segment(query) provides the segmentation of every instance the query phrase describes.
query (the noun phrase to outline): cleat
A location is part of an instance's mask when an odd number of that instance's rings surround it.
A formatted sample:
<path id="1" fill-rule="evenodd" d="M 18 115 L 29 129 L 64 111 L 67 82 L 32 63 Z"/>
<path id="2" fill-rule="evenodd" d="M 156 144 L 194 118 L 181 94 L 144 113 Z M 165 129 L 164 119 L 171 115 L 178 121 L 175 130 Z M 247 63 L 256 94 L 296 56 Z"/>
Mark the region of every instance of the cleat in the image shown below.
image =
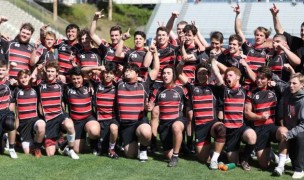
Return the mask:
<path id="1" fill-rule="evenodd" d="M 138 154 L 138 158 L 140 161 L 141 162 L 146 162 L 148 160 L 147 151 L 139 151 Z"/>
<path id="2" fill-rule="evenodd" d="M 211 161 L 209 167 L 211 170 L 217 170 L 218 168 L 218 162 L 216 161 Z"/>
<path id="3" fill-rule="evenodd" d="M 282 176 L 282 175 L 284 172 L 284 167 L 278 167 L 280 166 L 276 167 L 275 168 L 273 174 L 277 176 Z"/>
<path id="4" fill-rule="evenodd" d="M 294 172 L 293 176 L 292 174 L 292 179 L 300 179 L 304 177 L 304 172 L 302 171 L 300 172 Z"/>
<path id="5" fill-rule="evenodd" d="M 243 170 L 248 171 L 252 170 L 251 169 L 251 166 L 249 165 L 247 161 L 243 161 L 242 160 L 241 165 L 243 169 Z"/>
<path id="6" fill-rule="evenodd" d="M 173 156 L 173 154 L 168 164 L 168 167 L 176 167 L 178 163 L 178 156 Z"/>
<path id="7" fill-rule="evenodd" d="M 12 159 L 17 159 L 18 157 L 16 151 L 15 153 L 15 149 L 9 149 L 8 152 L 9 150 L 9 154 Z"/>
<path id="8" fill-rule="evenodd" d="M 75 152 L 73 149 L 69 149 L 67 146 L 64 150 L 64 154 L 70 157 L 75 160 L 79 159 L 79 157 Z"/>
<path id="9" fill-rule="evenodd" d="M 109 149 L 108 152 L 108 157 L 115 159 L 118 159 L 119 157 L 116 153 L 114 149 Z"/>

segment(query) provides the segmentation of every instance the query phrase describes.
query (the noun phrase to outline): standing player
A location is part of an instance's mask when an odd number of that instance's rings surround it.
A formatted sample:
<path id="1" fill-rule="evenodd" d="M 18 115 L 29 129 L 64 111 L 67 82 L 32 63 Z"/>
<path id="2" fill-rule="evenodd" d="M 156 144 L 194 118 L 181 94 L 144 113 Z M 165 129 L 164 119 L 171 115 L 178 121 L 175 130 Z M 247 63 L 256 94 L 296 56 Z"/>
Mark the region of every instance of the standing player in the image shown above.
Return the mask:
<path id="1" fill-rule="evenodd" d="M 38 113 L 38 95 L 35 89 L 31 87 L 31 74 L 29 70 L 20 70 L 17 75 L 19 87 L 14 90 L 13 102 L 16 106 L 16 123 L 18 126 L 17 130 L 20 134 L 22 145 L 23 150 L 25 154 L 29 154 L 31 149 L 36 158 L 41 158 L 41 151 L 40 149 L 43 143 L 44 138 L 45 134 L 45 121 L 39 118 Z"/>
<path id="2" fill-rule="evenodd" d="M 276 167 L 274 173 L 281 176 L 284 171 L 285 159 L 286 161 L 287 145 L 286 140 L 282 138 L 282 134 L 286 133 L 287 131 L 286 127 L 279 127 L 275 125 L 275 119 L 277 103 L 278 101 L 275 89 L 270 88 L 268 85 L 272 79 L 272 73 L 270 68 L 262 67 L 258 68 L 257 72 L 256 83 L 256 89 L 252 91 L 247 92 L 246 102 L 245 107 L 245 115 L 248 120 L 253 121 L 253 126 L 255 131 L 257 135 L 257 141 L 256 146 L 257 156 L 259 163 L 262 168 L 267 168 L 270 163 L 270 142 L 279 142 L 279 160 L 278 167 Z M 278 84 L 275 86 L 282 86 L 282 84 Z"/>
<path id="3" fill-rule="evenodd" d="M 104 147 L 108 147 L 108 157 L 116 159 L 119 157 L 115 151 L 115 146 L 118 136 L 118 131 L 119 125 L 116 114 L 117 113 L 117 109 L 115 101 L 116 101 L 116 87 L 114 83 L 115 74 L 116 70 L 116 66 L 113 62 L 109 62 L 103 67 L 105 67 L 102 73 L 102 82 L 98 83 L 95 87 L 95 99 L 97 119 L 100 125 L 101 130 L 101 134 L 100 139 L 102 140 L 101 145 L 102 149 L 98 149 L 103 151 Z M 102 152 L 97 152 L 100 153 Z"/>
<path id="4" fill-rule="evenodd" d="M 0 60 L 7 60 L 6 57 L 5 52 L 7 48 L 8 44 L 7 40 L 4 38 L 3 39 L 2 35 L 0 31 Z M 8 18 L 4 16 L 0 16 L 0 25 L 4 22 L 8 21 Z"/>
<path id="5" fill-rule="evenodd" d="M 223 88 L 208 84 L 208 81 L 211 74 L 210 67 L 208 63 L 204 62 L 200 64 L 196 67 L 196 85 L 189 84 L 188 77 L 183 73 L 180 74 L 182 68 L 185 63 L 186 62 L 182 61 L 177 65 L 177 71 L 180 75 L 179 76 L 181 82 L 186 85 L 189 91 L 191 101 L 193 108 L 194 121 L 195 125 L 195 129 L 196 149 L 199 160 L 205 163 L 209 160 L 210 152 L 211 136 L 215 139 L 214 151 L 211 160 L 210 165 L 210 169 L 218 169 L 218 158 L 224 146 L 226 134 L 226 129 L 223 123 L 218 120 L 218 105 L 219 107 L 218 96 L 223 92 L 219 91 Z"/>
<path id="6" fill-rule="evenodd" d="M 240 163 L 243 169 L 247 171 L 252 170 L 248 162 L 251 153 L 255 148 L 256 139 L 256 135 L 255 131 L 247 126 L 244 122 L 244 109 L 245 103 L 246 93 L 245 89 L 241 86 L 239 82 L 241 77 L 241 73 L 239 69 L 235 67 L 230 67 L 226 69 L 224 76 L 226 84 L 224 88 L 223 109 L 224 110 L 223 114 L 224 116 L 223 121 L 226 128 L 226 142 L 225 144 L 229 163 L 230 162 L 239 163 L 239 156 L 238 152 L 240 148 L 240 142 L 242 141 L 246 144 L 244 150 Z M 220 85 L 224 84 L 224 80 L 217 67 L 217 61 L 213 57 L 211 61 L 214 73 L 219 82 L 218 84 Z"/>
<path id="7" fill-rule="evenodd" d="M 284 138 L 288 141 L 288 151 L 294 173 L 292 177 L 294 179 L 300 179 L 304 177 L 304 153 L 303 149 L 304 147 L 304 111 L 303 113 L 304 107 L 304 76 L 300 73 L 296 73 L 291 75 L 289 83 L 290 83 L 290 87 L 284 93 L 280 102 L 279 111 L 279 118 L 287 128 L 288 132 L 284 134 Z"/>
<path id="8" fill-rule="evenodd" d="M 65 153 L 73 159 L 79 159 L 79 156 L 74 152 L 73 148 L 75 141 L 75 131 L 73 122 L 68 116 L 65 112 L 65 108 L 63 102 L 63 88 L 61 82 L 57 78 L 59 71 L 59 64 L 55 61 L 48 61 L 45 66 L 46 74 L 46 79 L 39 84 L 39 91 L 40 101 L 42 113 L 46 122 L 46 126 L 45 145 L 47 156 L 54 156 L 56 149 L 56 141 L 59 136 L 60 130 L 62 127 L 67 133 L 68 146 L 65 149 Z"/>
<path id="9" fill-rule="evenodd" d="M 153 69 L 149 73 L 149 75 L 146 80 L 142 82 L 138 82 L 139 68 L 136 64 L 128 64 L 124 69 L 123 73 L 124 77 L 124 81 L 118 83 L 117 88 L 117 95 L 116 99 L 118 108 L 118 113 L 120 125 L 120 136 L 124 145 L 125 152 L 126 156 L 130 158 L 134 158 L 138 153 L 138 158 L 142 161 L 148 160 L 147 153 L 147 147 L 150 142 L 152 133 L 151 132 L 151 128 L 148 122 L 145 111 L 144 106 L 148 100 L 149 90 L 152 81 L 156 79 L 159 69 L 159 62 L 158 53 L 156 47 L 152 45 L 150 48 L 154 58 Z M 137 152 L 138 148 L 138 142 L 140 143 L 139 152 Z"/>
<path id="10" fill-rule="evenodd" d="M 1 139 L 2 139 L 4 132 L 14 132 L 15 130 L 15 116 L 14 111 L 15 107 L 11 103 L 12 93 L 10 89 L 10 82 L 6 79 L 8 79 L 8 65 L 6 61 L 2 60 L 0 60 L 0 135 Z M 10 136 L 9 143 L 9 151 L 10 157 L 14 159 L 18 158 L 14 148 L 15 139 L 15 136 L 13 136 L 13 140 Z M 2 146 L 3 148 L 3 143 Z"/>
<path id="11" fill-rule="evenodd" d="M 279 10 L 274 3 L 273 6 L 270 10 L 271 12 L 272 13 L 274 26 L 276 33 L 281 34 L 282 34 L 286 37 L 287 43 L 291 51 L 297 55 L 301 60 L 301 64 L 296 68 L 296 72 L 300 72 L 303 73 L 304 55 L 304 21 L 301 25 L 300 34 L 301 37 L 292 36 L 292 35 L 285 31 L 284 31 L 283 27 L 282 27 L 278 16 Z"/>
<path id="12" fill-rule="evenodd" d="M 68 106 L 70 116 L 73 121 L 76 133 L 75 136 L 75 141 L 73 149 L 77 153 L 83 152 L 85 144 L 86 132 L 91 140 L 98 140 L 100 133 L 100 128 L 96 119 L 93 115 L 92 108 L 92 95 L 89 89 L 90 88 L 88 82 L 84 82 L 84 75 L 79 67 L 73 67 L 69 72 L 71 79 L 72 83 L 67 86 L 65 96 L 66 103 Z"/>

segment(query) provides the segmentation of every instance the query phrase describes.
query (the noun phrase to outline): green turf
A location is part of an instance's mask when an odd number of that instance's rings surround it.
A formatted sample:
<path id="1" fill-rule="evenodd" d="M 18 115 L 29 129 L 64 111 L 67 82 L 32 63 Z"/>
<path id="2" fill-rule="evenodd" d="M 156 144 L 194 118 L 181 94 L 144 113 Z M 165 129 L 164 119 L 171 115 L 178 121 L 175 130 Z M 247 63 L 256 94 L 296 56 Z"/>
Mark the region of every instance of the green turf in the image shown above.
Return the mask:
<path id="1" fill-rule="evenodd" d="M 128 159 L 121 157 L 117 160 L 111 159 L 107 157 L 103 156 L 98 157 L 91 154 L 86 154 L 80 155 L 80 160 L 73 160 L 67 156 L 57 155 L 50 157 L 43 156 L 42 158 L 38 159 L 31 155 L 25 155 L 21 153 L 18 153 L 19 158 L 15 160 L 9 158 L 6 152 L 5 154 L 0 156 L 1 179 L 84 179 L 154 179 L 233 179 L 282 179 L 291 178 L 292 172 L 290 169 L 290 165 L 286 165 L 289 170 L 281 177 L 272 177 L 270 171 L 262 171 L 259 169 L 254 167 L 250 172 L 245 172 L 239 167 L 229 171 L 213 171 L 208 169 L 207 166 L 198 162 L 195 157 L 181 157 L 178 166 L 174 168 L 168 168 L 167 163 L 161 154 L 157 154 L 149 157 L 149 161 L 145 163 L 142 163 L 135 159 Z"/>

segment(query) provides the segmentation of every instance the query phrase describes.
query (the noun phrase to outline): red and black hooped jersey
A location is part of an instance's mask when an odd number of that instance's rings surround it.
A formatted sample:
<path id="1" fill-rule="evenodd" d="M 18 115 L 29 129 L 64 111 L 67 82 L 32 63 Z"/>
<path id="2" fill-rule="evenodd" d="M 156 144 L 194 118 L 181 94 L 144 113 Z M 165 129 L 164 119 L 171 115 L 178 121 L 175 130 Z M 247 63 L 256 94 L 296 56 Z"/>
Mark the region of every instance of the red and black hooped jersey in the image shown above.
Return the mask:
<path id="1" fill-rule="evenodd" d="M 195 121 L 195 125 L 202 125 L 217 119 L 217 115 L 218 99 L 219 95 L 223 93 L 223 89 L 222 86 L 206 85 L 201 86 L 197 85 L 192 85 L 189 83 L 187 83 L 187 87 L 190 92 L 193 109 L 194 117 Z"/>
<path id="2" fill-rule="evenodd" d="M 132 49 L 128 50 L 125 54 L 125 61 L 126 63 L 130 63 L 137 64 L 140 68 L 140 76 L 146 78 L 148 74 L 148 68 L 143 65 L 144 60 L 146 53 L 146 52 L 143 47 L 142 49 Z"/>
<path id="3" fill-rule="evenodd" d="M 60 74 L 67 73 L 69 69 L 70 69 L 73 67 L 69 59 L 70 59 L 71 53 L 76 54 L 82 47 L 81 45 L 77 43 L 75 44 L 71 44 L 66 40 L 59 39 L 54 47 L 54 48 L 58 49 L 58 61 L 60 68 L 59 70 Z"/>
<path id="4" fill-rule="evenodd" d="M 16 79 L 17 77 L 18 72 L 21 70 L 29 70 L 30 68 L 29 64 L 31 56 L 31 54 L 33 50 L 33 46 L 29 44 L 27 44 L 19 43 L 18 41 L 14 40 L 9 43 L 9 44 L 7 52 L 8 56 L 8 59 L 9 63 L 14 62 L 18 65 L 17 66 L 9 70 L 9 74 L 10 78 L 12 78 Z"/>
<path id="5" fill-rule="evenodd" d="M 108 44 L 106 47 L 107 49 L 105 58 L 105 62 L 106 64 L 108 60 L 109 61 L 114 62 L 117 66 L 118 64 L 122 65 L 126 64 L 124 62 L 124 58 L 120 58 L 115 56 L 116 47 L 117 45 Z M 123 48 L 123 52 L 125 52 L 129 49 L 128 48 L 124 46 Z"/>
<path id="6" fill-rule="evenodd" d="M 71 119 L 76 121 L 83 120 L 87 118 L 92 115 L 92 103 L 91 105 L 92 100 L 92 96 L 90 92 L 89 91 L 89 87 L 85 85 L 79 88 L 76 88 L 71 84 L 67 86 L 65 96 L 66 104 L 68 105 L 69 113 Z"/>
<path id="7" fill-rule="evenodd" d="M 187 93 L 188 93 L 187 90 L 182 88 L 181 86 L 176 85 L 173 87 L 167 88 L 163 86 L 162 87 L 158 89 L 154 89 L 153 93 L 150 100 L 159 106 L 160 115 L 159 116 L 160 121 L 166 121 L 177 120 L 181 117 L 185 98 Z"/>
<path id="8" fill-rule="evenodd" d="M 116 95 L 118 111 L 119 115 L 119 119 L 121 123 L 135 122 L 141 119 L 145 116 L 145 111 L 144 109 L 145 101 L 148 97 L 150 84 L 152 84 L 151 79 L 149 75 L 145 82 L 137 82 L 133 83 L 125 82 L 122 81 L 118 83 L 117 88 L 117 97 Z"/>
<path id="9" fill-rule="evenodd" d="M 38 105 L 38 95 L 35 89 L 34 89 L 30 87 L 25 87 L 27 88 L 16 88 L 14 92 L 13 101 L 14 102 L 16 103 L 16 109 L 18 116 L 19 120 L 25 120 L 38 117 L 38 113 L 37 109 Z"/>
<path id="10" fill-rule="evenodd" d="M 284 70 L 284 68 L 283 68 L 285 63 L 289 63 L 288 59 L 285 53 L 280 53 L 282 54 L 274 55 L 269 61 L 268 66 L 272 71 L 274 73 L 281 79 L 286 82 L 290 81 L 289 80 L 290 73 Z"/>
<path id="11" fill-rule="evenodd" d="M 10 82 L 7 80 L 4 79 L 0 81 L 0 110 L 4 110 L 9 108 L 9 105 L 11 101 L 11 97 L 12 95 L 9 85 L 10 87 Z"/>
<path id="12" fill-rule="evenodd" d="M 107 49 L 106 48 L 102 43 L 98 48 L 92 48 L 87 50 L 83 48 L 84 49 L 79 50 L 76 55 L 77 60 L 79 63 L 81 67 L 96 66 L 101 66 L 102 64 L 102 60 L 104 59 L 106 52 Z"/>
<path id="13" fill-rule="evenodd" d="M 246 43 L 245 42 L 242 46 L 243 52 L 247 57 L 246 61 L 250 62 L 250 67 L 253 71 L 253 72 L 257 73 L 257 69 L 260 67 L 265 66 L 266 62 L 266 56 L 269 52 L 269 50 L 268 48 L 260 47 L 252 47 L 250 46 Z"/>
<path id="14" fill-rule="evenodd" d="M 61 83 L 57 81 L 53 83 L 51 83 L 41 82 L 39 86 L 39 95 L 40 101 L 42 108 L 44 117 L 46 121 L 52 120 L 54 118 L 62 114 L 63 112 L 62 105 L 63 99 L 62 101 L 63 93 L 63 88 Z"/>
<path id="15" fill-rule="evenodd" d="M 160 64 L 160 71 L 159 71 L 157 79 L 158 81 L 162 81 L 161 72 L 164 67 L 168 65 L 175 66 L 176 62 L 176 58 L 178 47 L 171 45 L 173 44 L 169 44 L 165 47 L 157 47 L 158 51 L 159 58 Z"/>
<path id="16" fill-rule="evenodd" d="M 224 94 L 224 101 L 223 99 L 224 107 L 224 125 L 228 128 L 239 128 L 243 125 L 244 113 L 244 107 L 245 103 L 246 93 L 245 89 L 243 87 L 239 87 L 234 89 L 231 89 L 227 87 L 225 87 Z"/>
<path id="17" fill-rule="evenodd" d="M 39 57 L 39 59 L 37 63 L 36 64 L 38 65 L 44 63 L 48 61 L 52 61 L 57 60 L 55 55 L 54 53 L 54 49 L 51 49 L 49 50 L 43 46 L 39 48 L 38 48 L 36 53 L 36 57 Z"/>
<path id="18" fill-rule="evenodd" d="M 96 106 L 97 118 L 98 121 L 105 120 L 109 120 L 116 119 L 115 113 L 116 92 L 116 88 L 113 84 L 109 85 L 104 85 L 103 83 L 99 83 L 96 88 L 95 91 L 95 95 L 96 103 L 95 101 Z"/>
<path id="19" fill-rule="evenodd" d="M 262 115 L 263 113 L 267 113 L 269 114 L 269 118 L 266 120 L 258 120 L 254 121 L 254 126 L 259 126 L 263 125 L 274 124 L 275 120 L 275 111 L 277 103 L 277 98 L 276 94 L 272 91 L 267 89 L 264 89 L 262 90 L 257 89 L 251 92 L 249 91 L 247 92 L 246 103 L 251 103 L 252 105 L 252 111 L 258 115 Z"/>

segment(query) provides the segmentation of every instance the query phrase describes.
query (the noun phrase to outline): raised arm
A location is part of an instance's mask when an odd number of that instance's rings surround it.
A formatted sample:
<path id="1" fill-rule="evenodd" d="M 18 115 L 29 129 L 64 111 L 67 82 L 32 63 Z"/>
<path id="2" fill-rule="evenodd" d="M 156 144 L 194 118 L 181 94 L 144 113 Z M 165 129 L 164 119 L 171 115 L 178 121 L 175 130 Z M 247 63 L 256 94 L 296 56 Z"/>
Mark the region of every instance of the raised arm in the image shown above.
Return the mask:
<path id="1" fill-rule="evenodd" d="M 249 78 L 254 82 L 256 81 L 256 74 L 255 74 L 247 63 L 245 59 L 242 58 L 240 61 L 240 64 L 244 67 Z"/>
<path id="2" fill-rule="evenodd" d="M 245 39 L 242 29 L 241 25 L 240 12 L 241 12 L 239 4 L 236 5 L 238 6 L 233 7 L 233 11 L 236 13 L 235 22 L 235 33 L 241 37 L 242 39 L 242 43 L 244 43 L 246 39 Z"/>
<path id="3" fill-rule="evenodd" d="M 123 51 L 124 41 L 125 41 L 130 38 L 130 27 L 127 32 L 123 33 L 122 37 L 119 42 L 116 49 L 115 54 L 116 57 L 123 58 L 125 57 L 125 53 Z"/>
<path id="4" fill-rule="evenodd" d="M 90 36 L 94 42 L 98 45 L 99 45 L 103 42 L 102 41 L 96 33 L 97 20 L 100 19 L 104 17 L 103 10 L 100 11 L 96 12 L 95 12 L 91 26 L 90 31 Z"/>
<path id="5" fill-rule="evenodd" d="M 288 61 L 289 62 L 291 66 L 295 67 L 299 65 L 300 65 L 301 61 L 301 59 L 295 54 L 291 51 L 289 49 L 287 43 L 285 44 L 274 42 L 274 45 L 275 47 L 278 46 L 284 51 L 287 57 Z"/>
<path id="6" fill-rule="evenodd" d="M 217 81 L 218 86 L 219 85 L 223 85 L 224 83 L 224 81 L 219 69 L 218 64 L 220 62 L 217 62 L 216 57 L 215 51 L 213 49 L 210 53 L 210 55 L 211 67 Z"/>
<path id="7" fill-rule="evenodd" d="M 166 25 L 166 27 L 169 31 L 169 32 L 173 30 L 173 27 L 175 19 L 177 19 L 179 15 L 179 12 L 177 11 L 173 11 L 171 14 L 171 16 Z"/>
<path id="8" fill-rule="evenodd" d="M 153 44 L 152 44 L 149 49 L 149 51 L 151 51 L 153 58 L 154 59 L 153 66 L 150 72 L 149 73 L 151 80 L 155 80 L 156 79 L 160 69 L 160 63 L 157 49 L 155 45 Z"/>
<path id="9" fill-rule="evenodd" d="M 38 55 L 37 54 L 38 47 L 40 46 L 41 42 L 40 40 L 37 40 L 34 45 L 34 48 L 31 54 L 30 62 L 30 66 L 34 66 L 39 60 L 40 56 Z"/>
<path id="10" fill-rule="evenodd" d="M 270 8 L 271 13 L 273 17 L 274 28 L 275 28 L 276 33 L 281 34 L 285 33 L 284 32 L 284 30 L 281 24 L 278 16 L 279 10 L 274 3 L 272 8 Z"/>

